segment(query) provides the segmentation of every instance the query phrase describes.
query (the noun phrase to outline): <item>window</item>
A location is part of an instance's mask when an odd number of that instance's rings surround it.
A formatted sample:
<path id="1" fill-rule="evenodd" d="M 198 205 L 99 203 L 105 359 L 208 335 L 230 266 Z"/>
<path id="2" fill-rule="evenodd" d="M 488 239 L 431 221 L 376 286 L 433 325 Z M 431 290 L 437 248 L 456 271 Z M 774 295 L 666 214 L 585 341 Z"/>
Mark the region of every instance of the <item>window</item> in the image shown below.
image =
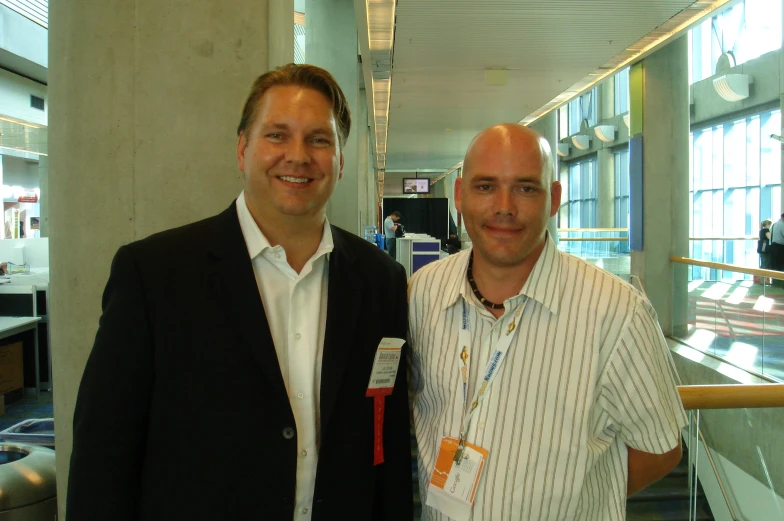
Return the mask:
<path id="1" fill-rule="evenodd" d="M 715 74 L 716 62 L 723 52 L 732 52 L 735 57 L 736 64 L 740 64 L 780 48 L 782 39 L 782 0 L 744 0 L 695 27 L 689 31 L 690 84 L 707 78 Z"/>
<path id="2" fill-rule="evenodd" d="M 717 238 L 756 236 L 762 219 L 776 220 L 781 212 L 781 148 L 779 142 L 768 136 L 780 132 L 781 114 L 779 109 L 724 123 L 692 133 L 690 147 L 691 172 L 690 179 L 690 236 L 694 238 L 706 237 Z M 756 240 L 706 240 L 691 240 L 691 258 L 757 267 Z M 701 278 L 710 279 L 712 274 L 704 273 Z M 727 276 L 737 276 L 724 271 Z M 708 268 L 692 268 L 703 270 Z"/>
<path id="3" fill-rule="evenodd" d="M 614 227 L 619 228 L 629 228 L 629 200 L 630 196 L 629 185 L 629 154 L 627 148 L 614 153 L 615 190 L 614 199 Z"/>
<path id="4" fill-rule="evenodd" d="M 596 228 L 598 219 L 597 200 L 597 162 L 596 157 L 569 165 L 568 182 L 563 191 L 567 196 L 567 200 L 562 206 L 560 218 L 561 225 L 570 228 Z"/>
<path id="5" fill-rule="evenodd" d="M 597 113 L 596 88 L 586 93 L 585 93 L 568 103 L 568 135 L 579 133 L 582 127 L 582 121 L 587 120 L 589 128 L 597 124 Z"/>
<path id="6" fill-rule="evenodd" d="M 620 115 L 629 111 L 629 68 L 625 68 L 614 76 L 614 103 L 615 115 Z"/>

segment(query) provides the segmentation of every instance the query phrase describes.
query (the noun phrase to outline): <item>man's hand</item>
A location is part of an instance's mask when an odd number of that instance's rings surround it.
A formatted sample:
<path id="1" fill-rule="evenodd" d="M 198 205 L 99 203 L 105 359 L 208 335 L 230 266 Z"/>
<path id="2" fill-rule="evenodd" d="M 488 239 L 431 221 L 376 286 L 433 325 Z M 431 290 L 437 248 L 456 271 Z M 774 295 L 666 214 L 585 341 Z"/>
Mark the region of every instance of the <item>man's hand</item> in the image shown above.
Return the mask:
<path id="1" fill-rule="evenodd" d="M 628 453 L 628 470 L 627 497 L 633 495 L 666 475 L 680 462 L 682 453 L 680 439 L 678 444 L 679 445 L 670 451 L 663 454 L 653 454 L 640 451 L 627 447 Z"/>

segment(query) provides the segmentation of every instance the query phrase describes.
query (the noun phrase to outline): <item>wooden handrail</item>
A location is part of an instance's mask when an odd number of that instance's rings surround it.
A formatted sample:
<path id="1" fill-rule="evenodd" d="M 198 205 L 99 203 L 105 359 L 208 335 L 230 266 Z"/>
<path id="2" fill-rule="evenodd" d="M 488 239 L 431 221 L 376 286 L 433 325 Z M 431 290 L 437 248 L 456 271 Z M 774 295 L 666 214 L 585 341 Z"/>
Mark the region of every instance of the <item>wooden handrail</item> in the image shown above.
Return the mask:
<path id="1" fill-rule="evenodd" d="M 678 386 L 678 391 L 685 410 L 706 409 L 727 409 L 750 408 L 784 407 L 784 384 L 758 384 L 752 385 L 733 384 L 729 385 L 700 385 Z"/>
<path id="2" fill-rule="evenodd" d="M 726 237 L 690 237 L 689 239 L 690 241 L 705 240 L 759 240 L 759 236 L 748 236 L 734 237 L 730 237 L 724 236 Z"/>
<path id="3" fill-rule="evenodd" d="M 764 278 L 770 278 L 784 280 L 784 272 L 754 268 L 750 268 L 741 266 L 704 261 L 683 257 L 671 256 L 669 261 L 676 263 L 710 268 L 747 274 Z"/>

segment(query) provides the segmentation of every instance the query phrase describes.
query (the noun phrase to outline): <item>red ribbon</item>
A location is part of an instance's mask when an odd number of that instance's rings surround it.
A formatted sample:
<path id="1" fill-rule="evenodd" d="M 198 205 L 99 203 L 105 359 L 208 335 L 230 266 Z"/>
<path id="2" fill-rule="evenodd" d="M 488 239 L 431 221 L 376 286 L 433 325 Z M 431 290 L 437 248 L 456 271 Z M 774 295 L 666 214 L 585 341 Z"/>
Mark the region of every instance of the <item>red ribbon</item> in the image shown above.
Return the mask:
<path id="1" fill-rule="evenodd" d="M 393 388 L 383 388 L 381 389 L 367 389 L 366 397 L 374 397 L 374 465 L 378 465 L 384 462 L 383 433 L 384 414 L 385 404 L 385 397 L 393 392 Z"/>

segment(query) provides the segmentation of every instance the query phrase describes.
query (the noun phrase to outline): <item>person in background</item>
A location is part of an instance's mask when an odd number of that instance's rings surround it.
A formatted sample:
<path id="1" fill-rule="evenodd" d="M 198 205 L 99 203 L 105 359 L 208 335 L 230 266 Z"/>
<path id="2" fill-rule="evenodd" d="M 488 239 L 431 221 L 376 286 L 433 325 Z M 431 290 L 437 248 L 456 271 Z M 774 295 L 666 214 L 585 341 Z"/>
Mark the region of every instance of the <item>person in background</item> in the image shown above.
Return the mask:
<path id="1" fill-rule="evenodd" d="M 771 237 L 770 228 L 773 223 L 769 220 L 765 220 L 761 223 L 760 228 L 757 249 L 759 256 L 759 267 L 762 269 L 770 269 L 770 241 Z"/>
<path id="2" fill-rule="evenodd" d="M 471 143 L 464 159 L 463 176 L 455 182 L 455 200 L 473 247 L 419 269 L 409 281 L 409 313 L 413 410 L 424 521 L 445 521 L 456 517 L 476 521 L 558 520 L 619 521 L 625 519 L 626 498 L 668 473 L 681 459 L 680 431 L 687 421 L 670 369 L 668 348 L 651 305 L 640 292 L 611 274 L 559 250 L 547 231 L 547 222 L 560 208 L 561 186 L 554 178 L 554 164 L 548 141 L 531 129 L 517 124 L 502 124 L 483 131 Z M 454 494 L 476 485 L 474 504 Z"/>
<path id="3" fill-rule="evenodd" d="M 780 219 L 774 222 L 770 228 L 770 242 L 769 269 L 777 271 L 784 271 L 784 214 L 782 214 Z M 772 286 L 784 287 L 784 280 L 772 279 Z"/>
<path id="4" fill-rule="evenodd" d="M 399 226 L 397 222 L 401 219 L 401 215 L 399 211 L 393 211 L 390 215 L 386 217 L 383 224 L 385 240 L 386 250 L 392 258 L 396 258 L 396 232 Z"/>
<path id="5" fill-rule="evenodd" d="M 449 254 L 454 254 L 459 252 L 461 248 L 461 241 L 454 232 L 449 232 L 449 238 L 445 242 L 446 247 Z"/>
<path id="6" fill-rule="evenodd" d="M 325 207 L 343 173 L 343 149 L 352 123 L 345 97 L 331 73 L 314 66 L 289 64 L 261 75 L 253 84 L 238 127 L 236 158 L 245 180 L 243 192 L 219 215 L 123 246 L 116 253 L 103 297 L 102 316 L 77 396 L 66 507 L 67 518 L 74 521 L 247 520 L 329 521 L 343 519 L 394 521 L 412 520 L 411 453 L 405 370 L 386 374 L 385 405 L 366 395 L 382 338 L 406 339 L 406 275 L 402 266 L 365 240 L 329 224 Z"/>

